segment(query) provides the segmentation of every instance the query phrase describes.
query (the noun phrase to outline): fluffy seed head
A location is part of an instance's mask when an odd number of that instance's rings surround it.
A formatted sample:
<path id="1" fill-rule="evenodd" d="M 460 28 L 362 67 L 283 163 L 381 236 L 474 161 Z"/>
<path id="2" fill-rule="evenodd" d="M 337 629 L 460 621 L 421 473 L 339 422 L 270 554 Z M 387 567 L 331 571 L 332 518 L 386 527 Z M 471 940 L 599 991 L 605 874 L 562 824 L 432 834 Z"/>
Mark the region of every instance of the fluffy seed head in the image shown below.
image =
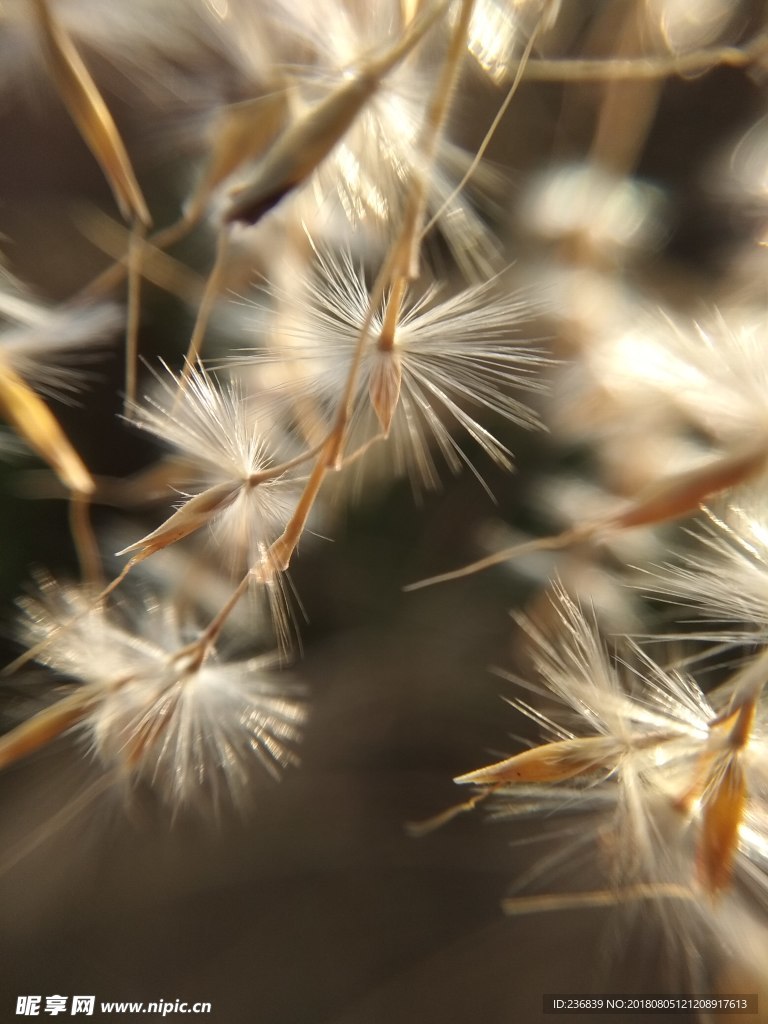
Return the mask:
<path id="1" fill-rule="evenodd" d="M 137 425 L 172 447 L 180 461 L 177 486 L 183 489 L 187 499 L 176 514 L 182 537 L 204 525 L 208 525 L 235 573 L 257 565 L 271 542 L 280 534 L 291 513 L 298 487 L 278 473 L 274 478 L 261 479 L 274 463 L 269 444 L 237 383 L 222 384 L 200 367 L 192 371 L 183 389 L 175 377 L 160 381 L 159 395 L 134 408 L 133 417 Z M 144 538 L 157 546 L 159 532 Z M 169 537 L 175 530 L 170 519 L 167 524 Z M 185 514 L 189 522 L 182 523 Z"/>
<path id="2" fill-rule="evenodd" d="M 275 669 L 275 658 L 267 657 L 229 662 L 212 653 L 202 662 L 184 642 L 189 637 L 165 606 L 152 598 L 133 611 L 132 622 L 92 602 L 91 596 L 77 587 L 61 587 L 46 580 L 39 598 L 24 601 L 24 636 L 30 644 L 45 642 L 37 658 L 90 692 L 89 712 L 78 727 L 101 766 L 129 791 L 140 783 L 150 784 L 173 809 L 199 803 L 216 809 L 225 797 L 244 804 L 255 778 L 254 766 L 260 766 L 273 776 L 297 759 L 293 751 L 307 713 L 294 685 L 286 684 Z"/>
<path id="3" fill-rule="evenodd" d="M 709 949 L 722 946 L 745 961 L 751 956 L 732 923 L 750 913 L 740 894 L 745 885 L 764 901 L 768 896 L 765 820 L 768 806 L 768 725 L 765 700 L 738 687 L 722 690 L 714 706 L 689 676 L 660 668 L 641 649 L 629 647 L 628 660 L 609 656 L 591 621 L 560 591 L 553 600 L 559 623 L 550 633 L 523 622 L 534 644 L 535 681 L 522 684 L 541 697 L 555 698 L 555 709 L 548 714 L 520 700 L 512 703 L 544 728 L 548 742 L 456 780 L 485 787 L 495 818 L 546 817 L 549 837 L 558 844 L 552 854 L 542 856 L 516 889 L 538 885 L 578 863 L 603 865 L 603 889 L 555 897 L 550 895 L 514 897 L 506 906 L 511 913 L 558 907 L 643 904 L 657 907 L 671 943 L 692 958 L 682 968 L 687 969 Z"/>
<path id="4" fill-rule="evenodd" d="M 382 360 L 396 357 L 398 374 L 397 403 L 390 402 L 388 449 L 396 476 L 408 473 L 416 491 L 439 486 L 434 448 L 454 472 L 470 461 L 454 435 L 464 433 L 497 464 L 510 466 L 510 452 L 482 421 L 486 417 L 497 417 L 529 427 L 538 425 L 537 416 L 512 393 L 541 389 L 537 374 L 546 360 L 539 347 L 518 338 L 518 323 L 533 310 L 531 303 L 496 279 L 481 285 L 468 287 L 440 302 L 437 287 L 406 300 L 397 320 L 392 347 L 386 350 L 379 344 L 385 322 L 386 302 L 375 313 L 357 378 L 347 452 L 356 452 L 382 431 L 382 419 L 374 397 L 381 394 Z M 281 404 L 299 418 L 308 407 L 327 424 L 339 403 L 368 310 L 369 294 L 363 271 L 354 266 L 349 253 L 337 258 L 318 251 L 315 268 L 299 302 L 294 298 L 280 320 L 269 351 L 259 350 L 239 356 L 235 362 L 255 365 L 282 364 L 285 370 Z"/>

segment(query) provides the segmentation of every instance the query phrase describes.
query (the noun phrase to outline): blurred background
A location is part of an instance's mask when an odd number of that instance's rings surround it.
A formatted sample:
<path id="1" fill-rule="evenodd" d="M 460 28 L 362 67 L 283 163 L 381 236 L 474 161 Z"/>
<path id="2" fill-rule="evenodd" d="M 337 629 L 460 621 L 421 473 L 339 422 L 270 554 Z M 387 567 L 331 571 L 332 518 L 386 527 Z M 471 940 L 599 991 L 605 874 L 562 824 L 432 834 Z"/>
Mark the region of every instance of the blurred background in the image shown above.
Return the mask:
<path id="1" fill-rule="evenodd" d="M 415 496 L 408 481 L 395 481 L 328 515 L 328 535 L 304 543 L 290 575 L 305 612 L 301 656 L 290 671 L 306 688 L 311 709 L 299 766 L 255 792 L 249 814 L 173 821 L 142 792 L 127 810 L 104 790 L 78 744 L 66 738 L 1 775 L 2 1020 L 11 1020 L 17 995 L 94 994 L 98 1000 L 210 1000 L 213 1021 L 279 1024 L 464 1024 L 540 1020 L 543 993 L 674 991 L 675 956 L 652 921 L 596 909 L 505 918 L 499 904 L 514 881 L 551 851 L 551 823 L 491 824 L 478 811 L 417 840 L 407 834 L 406 823 L 427 819 L 458 800 L 452 777 L 514 752 L 534 728 L 504 702 L 516 689 L 491 669 L 526 673 L 524 641 L 509 611 L 546 608 L 546 581 L 557 569 L 577 596 L 593 601 L 607 628 L 626 633 L 652 619 L 618 584 L 622 563 L 671 544 L 670 534 L 628 542 L 630 547 L 533 559 L 418 593 L 402 593 L 405 584 L 462 564 L 502 544 L 567 527 L 589 498 L 626 493 L 657 471 L 660 452 L 646 421 L 611 396 L 595 399 L 599 383 L 584 370 L 585 338 L 604 338 L 621 315 L 700 316 L 715 303 L 758 309 L 765 298 L 764 231 L 767 145 L 765 48 L 741 59 L 766 30 L 766 4 L 753 0 L 689 4 L 662 0 L 561 0 L 539 35 L 532 58 L 544 68 L 557 60 L 632 58 L 673 62 L 710 48 L 736 57 L 631 82 L 525 77 L 486 153 L 491 173 L 476 202 L 521 287 L 546 286 L 549 312 L 530 327 L 557 359 L 548 394 L 533 398 L 550 431 L 533 433 L 496 423 L 516 459 L 513 475 L 480 458 L 476 463 L 494 501 L 471 474 L 444 475 L 442 491 Z M 22 3 L 0 4 L 0 245 L 7 270 L 48 302 L 64 302 L 86 284 L 124 244 L 108 188 L 46 77 Z M 58 7 L 115 115 L 158 225 L 173 221 L 202 152 L 204 103 L 241 99 L 244 87 L 226 50 L 228 20 L 247 17 L 247 6 L 171 0 L 141 28 L 139 8 L 121 21 L 105 0 L 62 0 Z M 61 578 L 76 573 L 65 502 L 33 456 L 4 464 L 0 478 L 0 589 L 7 661 L 17 653 L 14 604 L 38 566 Z M 95 476 L 125 477 L 150 463 L 157 450 L 121 421 L 122 358 L 117 340 L 76 405 L 54 407 L 75 447 Z M 539 3 L 502 0 L 484 5 L 498 30 L 511 25 L 507 61 L 498 68 L 479 42 L 466 69 L 451 123 L 452 140 L 474 152 L 509 87 L 512 71 L 541 12 Z M 146 284 L 140 347 L 147 360 L 180 358 L 195 312 L 183 296 Z M 41 671 L 28 669 L 2 686 L 8 728 L 47 701 L 51 685 Z M 197 288 L 210 264 L 210 235 L 204 227 L 174 253 Z M 125 527 L 129 513 L 103 507 L 94 512 L 101 537 L 150 529 L 156 510 Z M 742 979 L 712 970 L 712 986 L 737 991 Z M 687 431 L 680 444 L 702 443 L 702 432 Z M 431 258 L 448 261 L 439 243 Z"/>

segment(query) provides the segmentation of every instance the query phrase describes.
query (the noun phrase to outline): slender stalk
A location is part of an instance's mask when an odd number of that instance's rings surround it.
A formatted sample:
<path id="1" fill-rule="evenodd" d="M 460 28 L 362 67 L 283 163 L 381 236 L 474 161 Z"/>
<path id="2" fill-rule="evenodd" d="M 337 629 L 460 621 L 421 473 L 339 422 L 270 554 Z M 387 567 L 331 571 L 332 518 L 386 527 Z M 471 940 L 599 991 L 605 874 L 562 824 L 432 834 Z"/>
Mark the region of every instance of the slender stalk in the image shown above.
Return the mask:
<path id="1" fill-rule="evenodd" d="M 719 67 L 747 67 L 763 58 L 768 51 L 768 35 L 761 33 L 749 44 L 743 47 L 717 47 L 679 55 L 658 57 L 575 59 L 555 59 L 537 58 L 529 61 L 525 69 L 525 81 L 560 82 L 578 82 L 624 80 L 649 80 L 702 74 Z"/>
<path id="2" fill-rule="evenodd" d="M 225 274 L 232 229 L 223 227 L 218 235 L 215 259 L 201 300 L 179 380 L 179 386 L 175 400 L 177 408 L 183 396 L 190 376 L 199 358 L 209 319 L 220 293 Z"/>
<path id="3" fill-rule="evenodd" d="M 123 412 L 128 417 L 136 401 L 137 384 L 138 341 L 141 313 L 141 268 L 146 230 L 138 220 L 134 222 L 129 241 L 128 262 L 126 333 L 125 374 L 126 388 Z"/>
<path id="4" fill-rule="evenodd" d="M 462 567 L 407 585 L 403 590 L 412 591 L 471 575 L 508 560 L 539 551 L 557 550 L 624 530 L 669 522 L 697 511 L 705 501 L 753 478 L 764 470 L 768 456 L 767 438 L 759 438 L 742 448 L 723 453 L 706 464 L 650 484 L 631 500 L 615 511 L 595 520 L 579 524 L 559 534 L 534 539 L 503 549 Z"/>
<path id="5" fill-rule="evenodd" d="M 199 638 L 175 653 L 172 659 L 174 663 L 183 662 L 188 672 L 196 671 L 206 659 L 222 630 L 229 616 L 247 590 L 254 577 L 254 572 L 250 569 Z"/>
<path id="6" fill-rule="evenodd" d="M 474 0 L 462 0 L 461 12 L 452 36 L 450 47 L 426 117 L 420 140 L 420 151 L 424 159 L 412 182 L 401 227 L 372 288 L 365 319 L 361 329 L 341 399 L 339 403 L 331 436 L 310 476 L 297 506 L 283 533 L 270 549 L 268 562 L 280 571 L 285 570 L 299 541 L 329 468 L 340 468 L 343 463 L 343 449 L 360 366 L 375 314 L 388 290 L 390 294 L 388 317 L 390 324 L 398 311 L 412 272 L 418 277 L 418 254 L 421 242 L 428 177 L 435 158 L 438 143 L 443 131 L 465 49 Z M 391 342 L 385 341 L 385 345 L 394 343 L 394 328 L 390 327 Z"/>
<path id="7" fill-rule="evenodd" d="M 505 913 L 516 916 L 530 913 L 553 912 L 575 909 L 611 907 L 627 903 L 661 900 L 680 900 L 686 902 L 696 902 L 696 895 L 689 887 L 672 883 L 640 883 L 615 889 L 595 890 L 575 893 L 547 894 L 525 897 L 512 897 L 503 901 L 502 906 Z"/>
<path id="8" fill-rule="evenodd" d="M 552 4 L 552 0 L 548 0 L 543 7 L 538 20 L 528 40 L 516 67 L 512 83 L 473 157 L 472 161 L 459 182 L 423 228 L 422 238 L 427 235 L 466 186 L 476 172 L 522 81 L 541 28 L 545 22 Z"/>
<path id="9" fill-rule="evenodd" d="M 141 263 L 141 273 L 146 277 L 167 290 L 177 290 L 168 288 L 169 275 L 161 270 L 158 264 L 158 257 L 164 249 L 170 248 L 184 238 L 197 225 L 183 216 L 176 222 L 144 238 L 143 253 L 145 258 Z M 116 261 L 102 271 L 69 300 L 71 305 L 96 298 L 110 291 L 122 282 L 129 274 L 130 252 L 130 235 L 128 245 L 116 258 Z M 184 268 L 184 274 L 191 276 L 184 281 L 184 298 L 188 291 L 190 300 L 197 300 L 197 282 L 188 268 Z M 86 221 L 83 233 L 112 256 L 117 246 L 107 246 L 97 237 Z M 148 256 L 151 262 L 149 268 L 145 265 Z M 185 281 L 190 280 L 189 287 Z"/>
<path id="10" fill-rule="evenodd" d="M 453 100 L 466 47 L 468 33 L 475 0 L 461 0 L 461 9 L 439 80 L 433 92 L 422 132 L 420 150 L 423 162 L 417 172 L 409 195 L 400 242 L 396 249 L 395 273 L 413 280 L 418 279 L 423 224 L 426 218 L 426 205 L 430 171 L 434 164 L 437 148 L 444 132 L 446 121 Z"/>
<path id="11" fill-rule="evenodd" d="M 104 581 L 103 569 L 99 550 L 90 516 L 91 504 L 91 496 L 73 491 L 70 497 L 70 528 L 75 545 L 80 566 L 81 574 L 84 581 L 95 589 L 103 587 Z"/>

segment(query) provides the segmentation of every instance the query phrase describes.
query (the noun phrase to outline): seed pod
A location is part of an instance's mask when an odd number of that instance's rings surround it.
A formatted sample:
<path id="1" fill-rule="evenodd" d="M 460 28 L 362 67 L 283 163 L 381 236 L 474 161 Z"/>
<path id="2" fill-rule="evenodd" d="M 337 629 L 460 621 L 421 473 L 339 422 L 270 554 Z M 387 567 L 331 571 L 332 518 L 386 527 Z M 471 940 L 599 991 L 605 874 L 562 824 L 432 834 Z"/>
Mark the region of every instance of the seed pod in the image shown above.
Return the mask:
<path id="1" fill-rule="evenodd" d="M 398 404 L 402 378 L 402 367 L 399 355 L 393 351 L 388 351 L 379 354 L 370 376 L 369 387 L 369 395 L 383 432 L 388 436 L 393 416 Z"/>
<path id="2" fill-rule="evenodd" d="M 614 768 L 626 746 L 612 737 L 600 736 L 562 740 L 535 747 L 502 761 L 455 778 L 454 782 L 459 784 L 494 785 L 514 783 L 558 782 L 566 780 L 591 771 L 600 770 L 609 771 Z"/>
<path id="3" fill-rule="evenodd" d="M 371 58 L 358 73 L 344 81 L 326 97 L 298 118 L 278 137 L 257 166 L 253 181 L 235 193 L 224 215 L 225 223 L 237 222 L 254 224 L 314 171 L 347 132 L 357 117 L 376 92 L 387 73 L 399 64 L 415 47 L 444 10 L 445 4 L 437 4 L 432 11 L 413 24 L 407 34 L 382 55 Z"/>
<path id="4" fill-rule="evenodd" d="M 184 538 L 209 523 L 215 515 L 229 507 L 235 499 L 242 486 L 239 482 L 227 482 L 209 488 L 191 498 L 157 529 L 140 540 L 118 552 L 118 556 L 135 552 L 132 561 L 138 563 L 158 551 Z"/>

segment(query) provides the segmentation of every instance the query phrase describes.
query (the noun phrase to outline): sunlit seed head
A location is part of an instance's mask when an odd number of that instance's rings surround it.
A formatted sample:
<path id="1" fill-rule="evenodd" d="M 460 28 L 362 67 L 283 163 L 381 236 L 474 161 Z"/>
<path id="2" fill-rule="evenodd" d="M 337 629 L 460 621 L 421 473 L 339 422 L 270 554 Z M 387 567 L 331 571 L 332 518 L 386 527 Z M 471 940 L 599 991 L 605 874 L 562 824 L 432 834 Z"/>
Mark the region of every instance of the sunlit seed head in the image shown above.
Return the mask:
<path id="1" fill-rule="evenodd" d="M 221 383 L 201 368 L 195 368 L 184 387 L 174 375 L 158 379 L 159 393 L 133 409 L 133 422 L 176 451 L 186 466 L 179 476 L 178 487 L 194 487 L 199 490 L 225 483 L 239 485 L 234 500 L 226 507 L 226 518 L 235 546 L 247 546 L 254 530 L 262 541 L 269 531 L 281 528 L 287 517 L 291 500 L 285 482 L 278 477 L 255 485 L 253 480 L 272 466 L 275 460 L 253 408 L 236 382 Z"/>
<path id="2" fill-rule="evenodd" d="M 461 445 L 460 435 L 468 436 L 481 451 L 502 465 L 510 465 L 509 451 L 482 420 L 498 417 L 528 427 L 537 425 L 537 415 L 519 400 L 517 392 L 541 390 L 540 370 L 548 362 L 540 346 L 518 338 L 518 323 L 536 309 L 526 298 L 496 279 L 481 285 L 469 287 L 441 301 L 436 287 L 408 298 L 397 319 L 393 339 L 400 370 L 399 399 L 391 417 L 389 447 L 397 475 L 408 472 L 416 488 L 436 486 L 438 461 L 446 461 L 453 471 L 470 462 Z M 307 406 L 329 422 L 343 393 L 351 361 L 368 312 L 369 292 L 362 270 L 354 266 L 348 253 L 337 258 L 318 250 L 313 273 L 301 295 L 282 313 L 271 348 L 242 354 L 237 363 L 283 365 L 285 372 L 280 403 L 292 404 L 298 415 Z M 370 399 L 371 380 L 378 371 L 379 345 L 385 320 L 386 298 L 381 309 L 375 311 L 357 377 L 347 452 L 356 452 L 380 432 L 381 425 Z"/>
<path id="3" fill-rule="evenodd" d="M 96 759 L 130 792 L 139 782 L 150 784 L 174 808 L 196 803 L 216 806 L 225 798 L 244 803 L 256 779 L 255 766 L 275 776 L 280 768 L 292 763 L 307 711 L 295 685 L 285 682 L 276 671 L 274 656 L 228 662 L 212 651 L 202 663 L 180 655 L 199 632 L 173 615 L 173 605 L 150 598 L 123 614 L 94 604 L 91 592 L 45 580 L 39 596 L 22 602 L 25 613 L 23 633 L 27 643 L 42 645 L 37 659 L 91 691 L 91 709 L 79 727 Z"/>
<path id="4" fill-rule="evenodd" d="M 443 52 L 446 33 L 430 32 L 431 45 L 422 45 L 386 75 L 327 158 L 319 164 L 305 188 L 289 199 L 295 218 L 312 224 L 316 232 L 333 220 L 332 208 L 337 208 L 354 228 L 372 231 L 379 240 L 386 240 L 392 221 L 402 215 L 403 203 L 421 166 L 420 137 L 435 72 L 435 55 Z M 402 38 L 408 30 L 399 2 L 390 0 L 375 7 L 319 3 L 306 6 L 298 17 L 295 9 L 270 14 L 279 25 L 282 48 L 294 51 L 289 75 L 293 119 L 307 115 L 345 81 L 366 67 L 366 63 Z M 428 216 L 437 216 L 437 224 L 465 275 L 472 280 L 488 273 L 498 260 L 498 246 L 474 205 L 455 191 L 472 157 L 446 139 L 441 140 L 429 177 L 427 201 Z M 475 175 L 476 192 L 489 175 Z"/>
<path id="5" fill-rule="evenodd" d="M 249 790 L 257 782 L 255 768 L 265 769 L 271 777 L 297 760 L 295 750 L 307 712 L 292 690 L 261 662 L 228 663 L 207 662 L 191 675 L 171 669 L 151 679 L 136 678 L 123 684 L 104 700 L 86 723 L 93 752 L 106 767 L 116 772 L 119 780 L 131 787 L 142 781 L 158 791 L 165 802 L 175 808 L 202 802 L 217 807 L 224 799 L 246 804 Z"/>
<path id="6" fill-rule="evenodd" d="M 201 464 L 201 476 L 211 476 L 217 479 L 245 480 L 267 467 L 269 459 L 262 433 L 244 394 L 234 382 L 223 384 L 198 366 L 190 373 L 187 383 L 170 372 L 156 378 L 158 386 L 156 394 L 132 410 L 132 419 L 140 427 L 158 438 L 194 463 Z"/>
<path id="7" fill-rule="evenodd" d="M 535 179 L 522 206 L 526 227 L 540 236 L 549 239 L 566 239 L 577 235 L 601 259 L 608 253 L 616 257 L 623 252 L 653 248 L 662 236 L 663 196 L 658 188 L 638 181 L 612 175 L 593 163 L 561 166 L 542 174 Z"/>
<path id="8" fill-rule="evenodd" d="M 655 328 L 649 323 L 633 329 L 617 340 L 613 363 L 616 377 L 623 375 L 627 387 L 634 386 L 662 399 L 722 442 L 768 433 L 765 396 L 768 392 L 768 361 L 763 337 L 764 329 L 762 313 L 740 310 L 733 316 L 721 310 L 705 320 L 688 325 L 669 317 L 660 317 Z M 611 372 L 606 362 L 607 375 Z"/>
<path id="9" fill-rule="evenodd" d="M 701 617 L 699 628 L 689 627 L 691 634 L 732 643 L 763 637 L 768 629 L 768 511 L 761 493 L 754 488 L 745 490 L 730 500 L 722 511 L 708 510 L 708 520 L 694 530 L 691 545 L 674 560 L 648 567 L 637 573 L 634 583 L 639 588 L 679 607 L 678 615 L 690 621 L 694 609 Z"/>
<path id="10" fill-rule="evenodd" d="M 693 680 L 678 672 L 664 670 L 635 645 L 629 645 L 623 657 L 610 652 L 598 633 L 594 618 L 586 614 L 559 586 L 554 593 L 555 624 L 545 633 L 528 620 L 521 620 L 532 641 L 532 656 L 540 681 L 534 688 L 552 695 L 570 712 L 562 723 L 572 732 L 583 732 L 584 726 L 590 731 L 624 738 L 629 745 L 642 734 L 675 734 L 682 740 L 700 741 L 706 738 L 708 723 L 714 712 Z"/>
<path id="11" fill-rule="evenodd" d="M 704 0 L 693 9 L 683 0 L 646 0 L 645 15 L 648 27 L 656 32 L 671 52 L 682 53 L 711 44 L 724 36 L 728 28 L 737 20 L 735 16 L 743 5 L 740 0 Z"/>
<path id="12" fill-rule="evenodd" d="M 538 677 L 531 682 L 515 680 L 537 695 L 536 703 L 511 702 L 543 728 L 544 743 L 518 755 L 527 765 L 583 743 L 585 753 L 614 738 L 614 765 L 601 761 L 563 785 L 498 783 L 487 791 L 490 814 L 499 819 L 533 818 L 541 823 L 541 841 L 549 844 L 518 880 L 505 908 L 511 914 L 558 909 L 600 907 L 653 912 L 662 925 L 671 950 L 677 951 L 673 966 L 682 978 L 696 972 L 709 957 L 730 956 L 741 962 L 751 962 L 750 943 L 734 924 L 750 917 L 754 897 L 764 904 L 768 888 L 765 830 L 768 789 L 766 785 L 766 702 L 733 708 L 728 716 L 719 715 L 691 676 L 661 667 L 638 647 L 630 647 L 626 656 L 608 653 L 590 618 L 559 591 L 553 597 L 558 622 L 544 631 L 526 621 Z M 740 691 L 733 685 L 722 692 L 719 702 Z M 483 785 L 483 771 L 468 776 Z M 742 736 L 737 725 L 749 722 Z M 515 764 L 514 757 L 497 768 Z"/>

